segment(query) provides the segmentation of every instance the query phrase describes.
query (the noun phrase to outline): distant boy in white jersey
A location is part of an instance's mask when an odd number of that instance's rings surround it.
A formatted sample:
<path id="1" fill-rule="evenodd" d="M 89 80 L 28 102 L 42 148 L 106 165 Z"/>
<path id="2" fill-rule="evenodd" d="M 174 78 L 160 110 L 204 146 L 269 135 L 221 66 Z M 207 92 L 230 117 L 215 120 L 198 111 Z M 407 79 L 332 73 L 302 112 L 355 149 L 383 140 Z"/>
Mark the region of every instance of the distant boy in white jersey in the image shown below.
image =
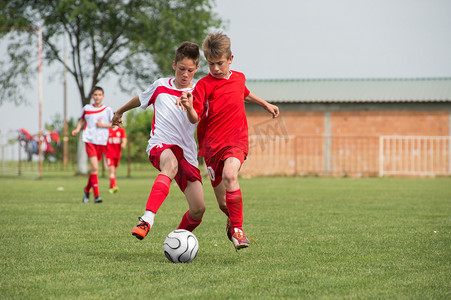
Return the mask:
<path id="1" fill-rule="evenodd" d="M 110 128 L 113 115 L 113 110 L 109 107 L 102 104 L 104 97 L 104 92 L 102 88 L 97 86 L 92 89 L 91 96 L 94 102 L 93 104 L 88 104 L 83 107 L 81 116 L 76 128 L 72 131 L 72 135 L 76 136 L 83 126 L 83 142 L 85 142 L 86 150 L 90 165 L 90 172 L 88 182 L 84 189 L 84 195 L 82 201 L 85 203 L 89 202 L 89 198 L 91 187 L 93 188 L 95 203 L 100 203 L 103 201 L 99 194 L 98 179 L 97 175 L 98 171 L 99 162 L 102 158 L 103 153 L 105 152 L 109 134 L 108 128 Z"/>
<path id="2" fill-rule="evenodd" d="M 184 214 L 178 228 L 192 231 L 201 223 L 205 208 L 200 171 L 198 170 L 197 147 L 194 137 L 196 125 L 191 123 L 188 119 L 185 112 L 181 111 L 176 105 L 176 99 L 181 96 L 182 92 L 192 91 L 194 85 L 191 82 L 198 69 L 200 57 L 198 45 L 190 42 L 183 42 L 176 51 L 173 66 L 175 73 L 175 78 L 164 78 L 156 80 L 148 89 L 132 99 L 122 107 L 117 110 L 112 121 L 113 125 L 120 125 L 123 113 L 138 106 L 144 109 L 152 105 L 154 109 L 154 116 L 151 127 L 150 137 L 146 151 L 153 166 L 161 171 L 155 180 L 148 198 L 144 215 L 139 219 L 140 223 L 132 230 L 132 234 L 141 240 L 146 236 L 153 224 L 156 213 L 169 193 L 171 181 L 175 180 L 186 197 L 190 209 Z"/>

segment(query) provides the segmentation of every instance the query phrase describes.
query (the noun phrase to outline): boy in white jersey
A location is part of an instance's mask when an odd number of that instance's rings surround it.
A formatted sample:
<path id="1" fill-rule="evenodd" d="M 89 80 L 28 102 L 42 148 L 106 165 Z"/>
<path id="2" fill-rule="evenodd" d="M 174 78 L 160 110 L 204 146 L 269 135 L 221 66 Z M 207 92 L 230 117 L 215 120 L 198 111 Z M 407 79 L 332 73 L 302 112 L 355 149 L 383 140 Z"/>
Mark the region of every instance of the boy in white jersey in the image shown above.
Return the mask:
<path id="1" fill-rule="evenodd" d="M 182 92 L 192 91 L 194 85 L 191 82 L 198 69 L 200 57 L 198 45 L 190 42 L 183 42 L 176 51 L 173 66 L 175 73 L 175 78 L 164 78 L 156 80 L 148 89 L 132 99 L 126 104 L 117 110 L 112 121 L 113 125 L 120 125 L 123 113 L 131 109 L 138 107 L 145 109 L 153 104 L 154 109 L 154 116 L 151 127 L 150 137 L 146 151 L 153 166 L 161 171 L 155 180 L 148 198 L 144 215 L 139 219 L 140 223 L 132 230 L 132 234 L 141 240 L 145 237 L 153 225 L 156 213 L 169 193 L 171 181 L 175 180 L 186 197 L 190 209 L 184 214 L 178 228 L 192 231 L 201 223 L 205 208 L 203 197 L 202 183 L 197 158 L 197 147 L 194 136 L 196 126 L 187 119 L 186 112 L 181 111 L 176 105 L 176 99 L 181 96 Z"/>
<path id="2" fill-rule="evenodd" d="M 103 201 L 99 194 L 98 181 L 98 177 L 97 177 L 99 162 L 102 158 L 103 153 L 105 152 L 109 134 L 108 128 L 110 128 L 113 115 L 113 110 L 109 107 L 102 104 L 104 97 L 104 92 L 102 88 L 96 85 L 91 92 L 91 97 L 95 102 L 92 104 L 88 104 L 83 107 L 81 116 L 76 128 L 72 131 L 72 135 L 76 136 L 83 126 L 83 142 L 85 142 L 86 149 L 90 165 L 90 172 L 88 182 L 84 189 L 84 195 L 82 201 L 85 203 L 89 202 L 89 198 L 91 187 L 93 188 L 95 203 L 100 203 Z"/>

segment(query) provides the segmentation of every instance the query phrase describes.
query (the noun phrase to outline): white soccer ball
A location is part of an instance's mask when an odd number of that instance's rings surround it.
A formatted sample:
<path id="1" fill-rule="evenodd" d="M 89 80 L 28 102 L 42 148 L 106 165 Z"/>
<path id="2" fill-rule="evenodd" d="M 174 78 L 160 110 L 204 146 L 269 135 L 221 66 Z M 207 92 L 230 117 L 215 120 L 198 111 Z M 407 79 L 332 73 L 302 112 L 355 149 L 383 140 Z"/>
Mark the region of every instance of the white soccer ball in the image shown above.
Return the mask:
<path id="1" fill-rule="evenodd" d="M 188 263 L 195 259 L 198 252 L 199 247 L 197 238 L 192 232 L 182 229 L 177 229 L 168 234 L 164 242 L 164 253 L 168 260 L 174 263 Z"/>

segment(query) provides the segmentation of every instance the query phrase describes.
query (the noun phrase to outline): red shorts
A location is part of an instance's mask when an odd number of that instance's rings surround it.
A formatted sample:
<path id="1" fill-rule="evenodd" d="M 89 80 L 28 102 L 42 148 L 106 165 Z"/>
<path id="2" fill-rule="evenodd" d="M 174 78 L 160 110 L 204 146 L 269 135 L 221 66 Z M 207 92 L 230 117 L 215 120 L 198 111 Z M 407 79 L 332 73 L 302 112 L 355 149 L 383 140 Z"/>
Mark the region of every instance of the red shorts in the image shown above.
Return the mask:
<path id="1" fill-rule="evenodd" d="M 244 160 L 246 159 L 246 155 L 242 149 L 235 147 L 231 146 L 227 146 L 219 151 L 214 156 L 210 157 L 204 157 L 207 168 L 211 182 L 212 186 L 215 187 L 221 183 L 222 179 L 222 174 L 224 165 L 224 161 L 228 158 L 232 157 L 236 158 L 243 164 Z"/>
<path id="2" fill-rule="evenodd" d="M 98 161 L 102 159 L 102 156 L 106 149 L 106 145 L 100 145 L 89 143 L 85 143 L 86 150 L 88 157 L 97 157 Z"/>
<path id="3" fill-rule="evenodd" d="M 177 159 L 178 163 L 178 171 L 174 179 L 177 183 L 183 193 L 187 187 L 188 181 L 199 181 L 202 183 L 201 175 L 199 169 L 190 164 L 183 156 L 183 150 L 179 146 L 175 145 L 162 144 L 161 146 L 159 145 L 152 148 L 150 152 L 149 159 L 154 167 L 161 171 L 160 166 L 160 158 L 161 154 L 164 150 L 169 149 L 173 152 Z"/>
<path id="4" fill-rule="evenodd" d="M 117 168 L 119 164 L 120 160 L 120 156 L 119 158 L 115 158 L 107 157 L 106 159 L 108 167 L 113 166 Z"/>

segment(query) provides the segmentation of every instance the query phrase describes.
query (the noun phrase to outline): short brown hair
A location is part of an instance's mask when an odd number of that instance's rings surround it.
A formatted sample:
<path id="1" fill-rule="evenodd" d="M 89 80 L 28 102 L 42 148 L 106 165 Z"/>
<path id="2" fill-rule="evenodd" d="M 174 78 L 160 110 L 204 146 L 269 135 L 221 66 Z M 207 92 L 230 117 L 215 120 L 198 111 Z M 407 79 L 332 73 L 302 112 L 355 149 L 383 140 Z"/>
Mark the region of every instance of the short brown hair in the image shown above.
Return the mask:
<path id="1" fill-rule="evenodd" d="M 180 45 L 176 51 L 174 60 L 175 62 L 176 63 L 186 58 L 191 59 L 192 59 L 196 66 L 200 65 L 199 64 L 200 59 L 199 46 L 196 44 L 191 42 L 185 41 Z"/>
<path id="2" fill-rule="evenodd" d="M 95 86 L 91 91 L 90 95 L 92 96 L 93 95 L 95 91 L 101 91 L 103 95 L 104 93 L 104 92 L 103 88 L 99 86 Z"/>
<path id="3" fill-rule="evenodd" d="M 229 37 L 221 32 L 216 32 L 214 33 L 210 33 L 205 39 L 202 45 L 202 49 L 206 58 L 221 58 L 224 54 L 228 60 L 232 56 L 231 47 L 231 42 Z"/>

